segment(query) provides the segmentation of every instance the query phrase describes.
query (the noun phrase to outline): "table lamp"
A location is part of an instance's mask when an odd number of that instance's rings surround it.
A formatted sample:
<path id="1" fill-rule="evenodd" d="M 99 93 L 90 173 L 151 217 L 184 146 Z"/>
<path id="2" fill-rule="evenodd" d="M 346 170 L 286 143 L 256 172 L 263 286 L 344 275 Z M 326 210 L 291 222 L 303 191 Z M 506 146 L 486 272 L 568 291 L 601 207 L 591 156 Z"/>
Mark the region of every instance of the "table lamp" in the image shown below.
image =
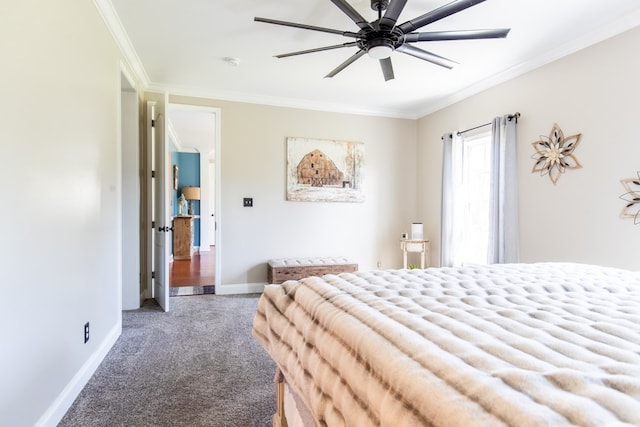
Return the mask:
<path id="1" fill-rule="evenodd" d="M 183 187 L 182 189 L 182 193 L 189 202 L 189 212 L 188 210 L 189 215 L 193 215 L 193 208 L 192 201 L 195 200 L 200 200 L 200 187 L 193 187 L 189 186 L 191 187 Z"/>

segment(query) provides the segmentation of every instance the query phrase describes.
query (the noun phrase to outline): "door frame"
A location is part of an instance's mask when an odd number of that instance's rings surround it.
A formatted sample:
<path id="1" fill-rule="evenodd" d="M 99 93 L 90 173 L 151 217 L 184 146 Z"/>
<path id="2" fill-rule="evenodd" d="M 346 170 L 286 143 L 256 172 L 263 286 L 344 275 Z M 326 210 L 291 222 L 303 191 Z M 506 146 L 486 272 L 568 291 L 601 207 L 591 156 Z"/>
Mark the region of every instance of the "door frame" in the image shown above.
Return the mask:
<path id="1" fill-rule="evenodd" d="M 186 111 L 202 112 L 211 113 L 214 119 L 214 141 L 213 145 L 214 153 L 214 191 L 213 210 L 215 213 L 214 221 L 215 231 L 215 269 L 214 275 L 215 294 L 220 290 L 222 242 L 221 237 L 221 225 L 222 219 L 220 214 L 222 209 L 221 196 L 221 146 L 221 108 L 194 104 L 186 104 L 182 102 L 173 102 L 169 99 L 167 106 L 167 112 L 171 109 Z M 202 237 L 203 231 L 202 220 L 203 212 L 201 208 L 201 221 L 200 232 Z M 201 157 L 209 154 L 207 153 L 200 153 Z M 202 170 L 202 158 L 201 160 L 201 172 Z"/>
<path id="2" fill-rule="evenodd" d="M 142 232 L 145 250 L 145 254 L 142 260 L 144 264 L 143 273 L 143 282 L 146 288 L 146 297 L 155 299 L 164 311 L 169 311 L 169 232 L 172 227 L 170 215 L 170 198 L 168 198 L 170 173 L 167 158 L 167 146 L 166 142 L 167 130 L 166 110 L 168 95 L 164 93 L 147 93 L 145 104 L 145 130 L 144 165 L 142 174 L 144 186 L 142 225 Z"/>
<path id="3" fill-rule="evenodd" d="M 154 160 L 153 133 L 151 126 L 150 105 L 159 106 L 162 116 L 162 128 L 161 137 L 166 139 L 166 110 L 168 94 L 164 93 L 145 92 L 144 124 L 143 128 L 145 133 L 143 139 L 144 143 L 141 151 L 142 163 L 141 173 L 142 185 L 141 197 L 142 201 L 141 216 L 142 255 L 141 260 L 141 277 L 142 287 L 145 299 L 158 298 L 153 294 L 156 287 L 152 274 L 155 269 L 155 244 L 156 230 L 160 227 L 165 226 L 170 227 L 170 223 L 164 224 L 165 220 L 158 217 L 161 212 L 155 212 L 153 193 L 154 181 L 159 182 L 160 186 L 156 189 L 163 194 L 168 194 L 169 184 L 169 170 L 163 170 L 163 175 L 156 171 L 157 180 L 152 177 Z M 169 293 L 168 275 L 169 267 L 169 257 L 165 256 L 163 270 L 167 272 L 166 283 L 166 309 L 168 309 Z M 168 204 L 170 200 L 165 200 L 165 212 L 170 212 Z M 157 164 L 157 170 L 162 166 Z M 164 148 L 166 156 L 166 142 Z M 162 235 L 169 236 L 168 232 Z"/>
<path id="4" fill-rule="evenodd" d="M 120 254 L 122 279 L 121 288 L 121 308 L 125 310 L 135 309 L 140 307 L 144 299 L 143 285 L 141 280 L 142 252 L 142 239 L 139 219 L 142 214 L 142 186 L 140 172 L 141 164 L 140 101 L 138 88 L 123 63 L 120 63 L 120 74 L 119 123 L 119 143 L 121 202 L 121 250 Z M 131 157 L 130 161 L 125 161 L 126 157 Z"/>
<path id="5" fill-rule="evenodd" d="M 221 108 L 201 105 L 171 102 L 170 97 L 165 107 L 165 114 L 170 108 L 213 113 L 215 125 L 214 133 L 215 173 L 214 183 L 215 193 L 214 202 L 215 215 L 214 219 L 215 225 L 215 261 L 214 284 L 217 292 L 221 283 L 222 251 L 222 218 L 220 214 L 222 210 L 222 205 L 221 154 L 221 122 Z M 151 276 L 153 266 L 153 244 L 151 222 L 151 148 L 149 144 L 145 144 L 143 168 L 143 179 L 145 191 L 143 196 L 142 222 L 143 230 L 141 236 L 144 255 L 142 270 L 143 274 L 142 280 L 146 298 L 152 298 L 153 282 Z M 144 126 L 146 133 L 149 127 Z M 144 139 L 149 140 L 149 135 Z M 147 102 L 153 99 L 147 98 Z M 168 145 L 164 148 L 168 151 Z"/>

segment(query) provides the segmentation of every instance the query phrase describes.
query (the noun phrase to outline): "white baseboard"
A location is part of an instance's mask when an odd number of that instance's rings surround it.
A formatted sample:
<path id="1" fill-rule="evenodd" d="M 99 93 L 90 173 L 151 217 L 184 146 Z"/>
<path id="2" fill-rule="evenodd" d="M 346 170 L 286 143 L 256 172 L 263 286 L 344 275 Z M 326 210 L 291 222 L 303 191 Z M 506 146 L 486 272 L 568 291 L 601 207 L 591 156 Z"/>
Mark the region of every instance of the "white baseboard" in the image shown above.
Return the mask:
<path id="1" fill-rule="evenodd" d="M 88 382 L 99 366 L 122 332 L 122 323 L 121 319 L 111 330 L 107 335 L 97 350 L 93 353 L 45 412 L 35 424 L 36 427 L 55 427 L 64 416 L 84 387 Z"/>
<path id="2" fill-rule="evenodd" d="M 247 283 L 243 284 L 227 284 L 215 285 L 215 294 L 220 295 L 245 294 L 258 293 L 263 293 L 264 288 L 267 283 Z"/>

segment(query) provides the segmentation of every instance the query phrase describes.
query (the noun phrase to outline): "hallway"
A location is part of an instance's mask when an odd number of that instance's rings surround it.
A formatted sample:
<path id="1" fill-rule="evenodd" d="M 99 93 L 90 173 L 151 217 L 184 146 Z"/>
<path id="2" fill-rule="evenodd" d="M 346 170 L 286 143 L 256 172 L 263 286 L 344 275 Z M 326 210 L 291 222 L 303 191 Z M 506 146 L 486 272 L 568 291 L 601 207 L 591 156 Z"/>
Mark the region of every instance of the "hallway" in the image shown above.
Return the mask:
<path id="1" fill-rule="evenodd" d="M 170 265 L 170 296 L 197 295 L 214 293 L 215 273 L 215 246 L 211 246 L 211 251 L 197 252 L 192 255 L 191 260 L 174 260 Z"/>

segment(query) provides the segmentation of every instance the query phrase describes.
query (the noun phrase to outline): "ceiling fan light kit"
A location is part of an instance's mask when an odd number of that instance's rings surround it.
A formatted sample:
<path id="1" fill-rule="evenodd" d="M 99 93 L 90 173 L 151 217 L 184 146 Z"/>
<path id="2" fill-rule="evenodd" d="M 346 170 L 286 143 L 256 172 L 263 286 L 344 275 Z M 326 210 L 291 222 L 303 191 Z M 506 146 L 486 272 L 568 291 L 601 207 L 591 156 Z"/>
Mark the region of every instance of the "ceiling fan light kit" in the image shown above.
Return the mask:
<path id="1" fill-rule="evenodd" d="M 367 47 L 367 52 L 369 56 L 375 59 L 382 59 L 389 58 L 394 49 L 393 44 L 384 39 L 373 39 Z"/>
<path id="2" fill-rule="evenodd" d="M 371 8 L 378 12 L 378 19 L 369 22 L 345 0 L 330 0 L 360 28 L 357 32 L 340 30 L 266 18 L 255 17 L 254 21 L 340 35 L 355 40 L 345 43 L 276 55 L 277 58 L 281 58 L 348 47 L 357 47 L 358 51 L 329 73 L 326 77 L 333 77 L 365 54 L 379 60 L 385 81 L 395 78 L 390 56 L 395 51 L 450 69 L 457 63 L 451 60 L 414 46 L 413 43 L 435 41 L 464 40 L 505 38 L 511 29 L 471 30 L 437 31 L 433 32 L 415 32 L 421 28 L 487 0 L 457 0 L 400 24 L 397 21 L 408 0 L 370 0 Z"/>

